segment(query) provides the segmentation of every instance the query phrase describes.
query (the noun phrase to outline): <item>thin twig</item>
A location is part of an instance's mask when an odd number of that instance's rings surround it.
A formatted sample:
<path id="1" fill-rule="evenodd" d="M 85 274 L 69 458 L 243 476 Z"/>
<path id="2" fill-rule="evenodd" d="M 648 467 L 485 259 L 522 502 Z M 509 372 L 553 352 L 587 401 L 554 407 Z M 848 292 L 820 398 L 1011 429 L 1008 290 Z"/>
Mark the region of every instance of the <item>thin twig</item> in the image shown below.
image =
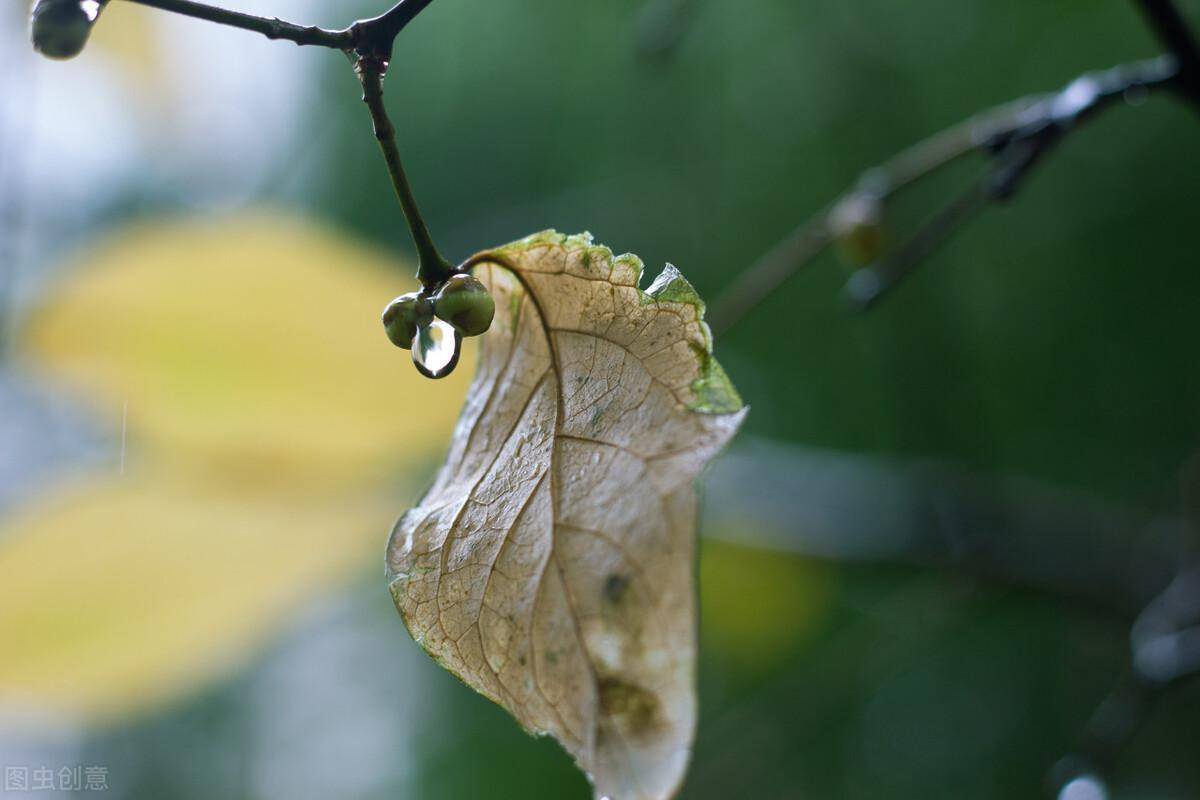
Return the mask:
<path id="1" fill-rule="evenodd" d="M 1137 0 L 1137 4 L 1157 36 L 1178 61 L 1179 73 L 1173 87 L 1181 94 L 1200 109 L 1200 47 L 1179 10 L 1171 0 Z"/>
<path id="2" fill-rule="evenodd" d="M 867 171 L 860 178 L 858 188 L 871 191 L 886 199 L 925 176 L 966 156 L 979 151 L 1000 138 L 1011 134 L 1037 116 L 1037 110 L 1053 93 L 1026 96 L 984 111 L 904 150 L 881 166 Z"/>
<path id="3" fill-rule="evenodd" d="M 389 174 L 416 247 L 418 262 L 417 277 L 428 289 L 445 280 L 454 270 L 437 249 L 421 214 L 403 166 L 396 142 L 395 130 L 387 114 L 383 99 L 383 81 L 396 37 L 433 0 L 402 0 L 380 16 L 358 21 L 343 30 L 329 30 L 246 14 L 188 0 L 131 0 L 151 7 L 260 33 L 271 39 L 289 40 L 299 45 L 316 45 L 343 51 L 351 57 L 363 90 L 363 99 L 371 114 L 375 136 L 382 150 Z"/>
<path id="4" fill-rule="evenodd" d="M 302 26 L 275 18 L 260 17 L 189 0 L 129 0 L 139 4 L 203 20 L 259 33 L 270 39 L 291 41 L 299 45 L 320 46 L 344 51 L 353 46 L 354 35 L 351 28 L 340 30 L 329 30 L 311 26 Z"/>
<path id="5" fill-rule="evenodd" d="M 1131 667 L 1117 682 L 1090 717 L 1072 753 L 1059 761 L 1051 771 L 1048 782 L 1054 795 L 1060 797 L 1063 786 L 1083 775 L 1095 782 L 1105 781 L 1111 775 L 1120 754 L 1134 739 L 1154 709 L 1176 689 L 1190 684 L 1200 676 L 1200 569 L 1193 567 L 1181 572 L 1168 588 L 1143 611 L 1132 627 Z"/>
<path id="6" fill-rule="evenodd" d="M 377 29 L 379 37 L 385 37 L 389 40 L 394 40 L 399 33 L 420 13 L 430 4 L 433 0 L 402 0 L 388 11 L 378 17 L 360 22 L 358 25 Z"/>
<path id="7" fill-rule="evenodd" d="M 980 113 L 904 150 L 885 163 L 863 172 L 851 194 L 863 191 L 882 203 L 919 179 L 961 158 L 981 149 L 996 138 L 1019 127 L 1027 118 L 1029 109 L 1044 101 L 1046 94 L 1022 98 Z M 709 323 L 714 335 L 719 336 L 772 293 L 793 274 L 814 259 L 832 243 L 834 234 L 831 216 L 838 206 L 836 202 L 797 227 L 746 270 L 714 301 Z"/>
<path id="8" fill-rule="evenodd" d="M 714 337 L 720 337 L 737 321 L 761 302 L 800 268 L 811 261 L 827 247 L 832 240 L 827 211 L 813 217 L 798 227 L 745 271 L 715 300 L 712 312 L 708 315 L 710 328 Z"/>
<path id="9" fill-rule="evenodd" d="M 395 131 L 384 105 L 382 83 L 387 66 L 377 58 L 363 57 L 357 61 L 355 68 L 363 87 L 363 100 L 369 109 L 374 127 L 374 133 L 383 153 L 394 188 L 409 226 L 418 257 L 418 278 L 428 289 L 445 280 L 454 270 L 436 248 L 416 201 L 402 163 L 396 142 Z"/>
<path id="10" fill-rule="evenodd" d="M 270 39 L 291 41 L 299 45 L 318 46 L 350 52 L 354 51 L 389 56 L 392 42 L 405 27 L 430 4 L 433 0 L 402 0 L 380 16 L 358 21 L 346 28 L 333 30 L 312 26 L 303 26 L 276 18 L 267 18 L 230 10 L 193 0 L 129 0 L 136 3 L 203 20 L 259 33 Z"/>
<path id="11" fill-rule="evenodd" d="M 984 209 L 992 199 L 984 181 L 979 181 L 952 199 L 934 214 L 926 223 L 885 262 L 880 265 L 857 270 L 848 279 L 843 289 L 843 298 L 853 310 L 867 310 L 882 298 L 968 220 Z"/>
<path id="12" fill-rule="evenodd" d="M 902 190 L 935 171 L 972 153 L 986 152 L 991 160 L 991 172 L 978 187 L 971 187 L 907 240 L 885 256 L 882 262 L 854 273 L 845 290 L 858 307 L 868 307 L 908 274 L 961 224 L 988 203 L 1009 199 L 1029 172 L 1067 133 L 1130 91 L 1163 88 L 1178 80 L 1180 69 L 1177 58 L 1167 56 L 1082 75 L 1058 92 L 1028 96 L 981 113 L 901 152 L 880 166 L 865 171 L 851 190 L 797 228 L 750 268 L 739 275 L 714 303 L 710 323 L 714 331 L 725 332 L 838 237 L 835 212 L 846 203 L 860 198 L 881 206 Z"/>
<path id="13" fill-rule="evenodd" d="M 1050 772 L 1048 783 L 1053 793 L 1061 798 L 1065 786 L 1082 775 L 1098 783 L 1111 773 L 1121 752 L 1130 744 L 1155 707 L 1179 687 L 1190 684 L 1200 677 L 1200 563 L 1194 551 L 1200 531 L 1200 456 L 1194 455 L 1185 462 L 1180 472 L 1180 489 L 1186 533 L 1183 542 L 1183 565 L 1164 589 L 1141 609 L 1130 630 L 1130 663 L 1128 669 L 1092 714 L 1072 754 L 1061 759 Z"/>

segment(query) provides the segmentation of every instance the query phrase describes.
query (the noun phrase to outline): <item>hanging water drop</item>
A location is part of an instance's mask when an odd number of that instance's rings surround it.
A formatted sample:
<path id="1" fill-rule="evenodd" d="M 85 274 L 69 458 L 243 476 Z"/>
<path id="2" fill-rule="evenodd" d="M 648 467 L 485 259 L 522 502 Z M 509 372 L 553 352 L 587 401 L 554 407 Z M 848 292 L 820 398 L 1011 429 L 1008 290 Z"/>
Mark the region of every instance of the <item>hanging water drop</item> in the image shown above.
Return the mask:
<path id="1" fill-rule="evenodd" d="M 1107 800 L 1109 796 L 1106 784 L 1099 776 L 1091 774 L 1085 774 L 1074 778 L 1062 787 L 1057 796 L 1057 800 Z"/>
<path id="2" fill-rule="evenodd" d="M 103 7 L 103 3 L 98 0 L 39 0 L 31 13 L 31 37 L 34 48 L 42 54 L 55 59 L 68 59 L 77 55 L 83 50 L 91 31 Z"/>
<path id="3" fill-rule="evenodd" d="M 452 372 L 458 361 L 461 348 L 462 336 L 451 324 L 439 319 L 433 319 L 429 324 L 419 327 L 412 343 L 412 359 L 418 370 L 427 377 L 435 379 L 444 377 Z"/>

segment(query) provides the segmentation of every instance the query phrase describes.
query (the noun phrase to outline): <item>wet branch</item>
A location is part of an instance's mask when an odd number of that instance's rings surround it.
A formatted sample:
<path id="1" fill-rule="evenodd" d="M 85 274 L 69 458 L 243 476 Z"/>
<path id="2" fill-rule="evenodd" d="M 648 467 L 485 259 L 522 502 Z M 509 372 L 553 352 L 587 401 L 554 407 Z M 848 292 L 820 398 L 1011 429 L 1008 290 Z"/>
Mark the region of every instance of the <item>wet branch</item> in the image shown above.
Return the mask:
<path id="1" fill-rule="evenodd" d="M 1177 86 L 1183 72 L 1178 57 L 1167 55 L 1080 76 L 1058 92 L 1031 96 L 991 109 L 909 148 L 882 165 L 865 171 L 851 190 L 796 229 L 733 282 L 714 302 L 710 323 L 716 335 L 728 330 L 788 279 L 837 240 L 881 229 L 887 202 L 905 188 L 945 166 L 971 154 L 983 153 L 988 163 L 981 176 L 924 223 L 908 239 L 850 276 L 845 288 L 845 299 L 855 308 L 866 309 L 878 301 L 964 223 L 990 204 L 1010 199 L 1043 156 L 1086 121 L 1130 94 Z"/>
<path id="2" fill-rule="evenodd" d="M 1192 565 L 1181 570 L 1167 588 L 1145 608 L 1132 625 L 1130 667 L 1097 707 L 1084 727 L 1073 752 L 1056 763 L 1049 773 L 1047 782 L 1053 795 L 1062 799 L 1066 785 L 1080 778 L 1103 785 L 1114 772 L 1120 755 L 1134 739 L 1152 712 L 1178 688 L 1200 678 L 1200 565 Z"/>
<path id="3" fill-rule="evenodd" d="M 355 68 L 363 88 L 363 100 L 371 114 L 375 135 L 384 156 L 395 191 L 410 229 L 418 257 L 418 279 L 428 288 L 441 283 L 454 271 L 436 248 L 418 206 L 403 166 L 396 142 L 395 131 L 384 105 L 382 86 L 387 64 L 376 58 L 367 56 L 358 58 Z"/>
<path id="4" fill-rule="evenodd" d="M 392 53 L 395 38 L 433 0 L 402 0 L 379 16 L 358 21 L 343 29 L 331 30 L 246 14 L 188 0 L 131 0 L 147 6 L 262 34 L 271 39 L 289 40 L 299 45 L 314 45 L 344 51 L 350 58 L 363 89 L 363 98 L 371 115 L 375 136 L 380 145 L 392 182 L 414 242 L 418 258 L 418 278 L 428 288 L 445 280 L 454 271 L 437 249 L 421 214 L 403 166 L 396 142 L 395 129 L 387 114 L 383 99 L 383 81 Z"/>
<path id="5" fill-rule="evenodd" d="M 303 26 L 276 18 L 267 18 L 230 10 L 193 0 L 129 0 L 139 4 L 219 24 L 259 33 L 273 40 L 286 40 L 301 45 L 318 46 L 345 51 L 380 52 L 390 53 L 391 45 L 397 35 L 433 0 L 402 0 L 384 13 L 376 17 L 358 21 L 346 28 L 333 30 L 312 26 Z"/>
<path id="6" fill-rule="evenodd" d="M 1178 77 L 1172 87 L 1188 100 L 1200 107 L 1200 47 L 1179 10 L 1172 0 L 1137 0 L 1137 4 L 1152 29 L 1167 49 L 1177 59 L 1179 67 Z"/>
<path id="7" fill-rule="evenodd" d="M 353 41 L 352 28 L 337 30 L 329 30 L 311 26 L 302 26 L 275 18 L 266 18 L 234 11 L 190 0 L 130 0 L 139 4 L 215 23 L 259 33 L 272 40 L 288 40 L 300 45 L 310 45 L 342 50 L 352 47 Z"/>
<path id="8" fill-rule="evenodd" d="M 378 37 L 394 40 L 397 35 L 420 13 L 430 4 L 433 0 L 402 0 L 388 11 L 378 17 L 360 22 L 358 25 L 367 29 L 373 29 Z"/>

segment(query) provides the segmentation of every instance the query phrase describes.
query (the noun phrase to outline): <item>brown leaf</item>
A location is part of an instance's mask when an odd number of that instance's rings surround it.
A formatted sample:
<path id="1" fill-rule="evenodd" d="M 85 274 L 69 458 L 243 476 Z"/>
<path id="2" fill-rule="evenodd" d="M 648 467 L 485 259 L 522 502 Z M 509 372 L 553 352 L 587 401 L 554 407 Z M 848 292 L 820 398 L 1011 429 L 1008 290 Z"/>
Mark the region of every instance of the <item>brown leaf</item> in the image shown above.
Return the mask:
<path id="1" fill-rule="evenodd" d="M 466 683 L 510 711 L 530 733 L 555 735 L 591 779 L 598 798 L 649 800 L 673 796 L 686 770 L 696 722 L 695 674 L 696 634 L 694 555 L 696 501 L 692 480 L 737 430 L 746 410 L 712 354 L 702 303 L 685 279 L 670 265 L 645 293 L 638 289 L 641 261 L 592 244 L 588 235 L 567 237 L 549 231 L 473 258 L 475 273 L 492 291 L 498 309 L 444 465 L 428 495 L 396 524 L 388 549 L 388 576 L 393 597 L 412 635 L 436 660 Z"/>

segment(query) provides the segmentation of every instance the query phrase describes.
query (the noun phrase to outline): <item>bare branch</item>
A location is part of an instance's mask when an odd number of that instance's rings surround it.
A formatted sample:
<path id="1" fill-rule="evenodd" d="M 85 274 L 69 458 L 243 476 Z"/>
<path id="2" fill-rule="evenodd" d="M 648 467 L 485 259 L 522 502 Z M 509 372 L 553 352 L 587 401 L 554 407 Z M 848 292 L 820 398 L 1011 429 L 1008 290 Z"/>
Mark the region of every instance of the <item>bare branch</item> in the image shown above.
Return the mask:
<path id="1" fill-rule="evenodd" d="M 392 8 L 378 17 L 360 22 L 360 26 L 378 29 L 378 35 L 392 40 L 420 13 L 430 4 L 433 0 L 402 0 Z"/>
<path id="2" fill-rule="evenodd" d="M 743 272 L 716 299 L 708 316 L 710 328 L 714 336 L 720 336 L 803 266 L 810 262 L 826 248 L 832 240 L 828 218 L 830 212 L 826 211 L 811 218 L 800 226 Z"/>
<path id="3" fill-rule="evenodd" d="M 230 10 L 192 0 L 129 0 L 143 5 L 203 20 L 259 33 L 270 39 L 291 41 L 299 45 L 310 45 L 382 56 L 385 62 L 390 55 L 394 38 L 433 0 L 402 0 L 386 12 L 376 17 L 358 21 L 344 29 L 332 30 L 311 26 L 304 26 L 274 18 L 267 18 Z"/>
<path id="4" fill-rule="evenodd" d="M 383 81 L 396 37 L 433 0 L 402 0 L 381 16 L 355 22 L 350 27 L 337 31 L 302 26 L 276 19 L 270 19 L 228 10 L 190 0 L 132 0 L 147 6 L 260 33 L 272 39 L 285 39 L 300 45 L 315 45 L 340 50 L 350 55 L 363 90 L 363 99 L 371 114 L 375 136 L 381 147 L 391 180 L 415 244 L 418 258 L 418 278 L 428 289 L 442 282 L 454 271 L 436 247 L 421 214 L 403 166 L 396 142 L 395 130 L 387 114 L 383 99 Z"/>
<path id="5" fill-rule="evenodd" d="M 1200 49 L 1195 38 L 1175 4 L 1170 0 L 1137 0 L 1137 4 L 1157 36 L 1178 61 L 1179 73 L 1173 86 L 1187 99 L 1200 109 Z"/>
<path id="6" fill-rule="evenodd" d="M 896 285 L 964 224 L 985 208 L 992 199 L 985 179 L 970 186 L 943 206 L 884 262 L 877 266 L 857 270 L 848 279 L 843 289 L 843 297 L 853 310 L 866 310 L 881 299 Z"/>
<path id="7" fill-rule="evenodd" d="M 901 190 L 946 165 L 973 153 L 986 153 L 990 167 L 982 180 L 945 206 L 905 242 L 883 256 L 882 261 L 856 272 L 847 283 L 845 294 L 857 308 L 868 308 L 907 275 L 943 241 L 988 203 L 1010 199 L 1032 168 L 1068 133 L 1130 92 L 1153 90 L 1171 85 L 1180 75 L 1179 61 L 1171 55 L 1080 76 L 1058 92 L 1028 96 L 984 112 L 909 148 L 882 165 L 863 172 L 855 186 L 826 209 L 796 228 L 785 240 L 737 278 L 714 302 L 711 325 L 716 332 L 726 331 L 781 284 L 838 238 L 835 211 L 851 200 L 863 200 L 882 205 Z"/>
<path id="8" fill-rule="evenodd" d="M 363 88 L 363 100 L 371 113 L 375 136 L 382 150 L 395 191 L 410 229 L 418 257 L 418 279 L 428 288 L 441 284 L 454 270 L 436 248 L 416 201 L 403 166 L 395 138 L 395 130 L 388 116 L 383 100 L 383 81 L 387 64 L 377 57 L 361 56 L 354 66 Z"/>
<path id="9" fill-rule="evenodd" d="M 189 0 L 130 0 L 133 2 L 203 20 L 259 33 L 271 39 L 289 40 L 299 45 L 311 45 L 343 50 L 353 46 L 353 29 L 329 30 L 311 26 L 302 26 L 275 18 L 266 18 L 225 9 Z"/>

